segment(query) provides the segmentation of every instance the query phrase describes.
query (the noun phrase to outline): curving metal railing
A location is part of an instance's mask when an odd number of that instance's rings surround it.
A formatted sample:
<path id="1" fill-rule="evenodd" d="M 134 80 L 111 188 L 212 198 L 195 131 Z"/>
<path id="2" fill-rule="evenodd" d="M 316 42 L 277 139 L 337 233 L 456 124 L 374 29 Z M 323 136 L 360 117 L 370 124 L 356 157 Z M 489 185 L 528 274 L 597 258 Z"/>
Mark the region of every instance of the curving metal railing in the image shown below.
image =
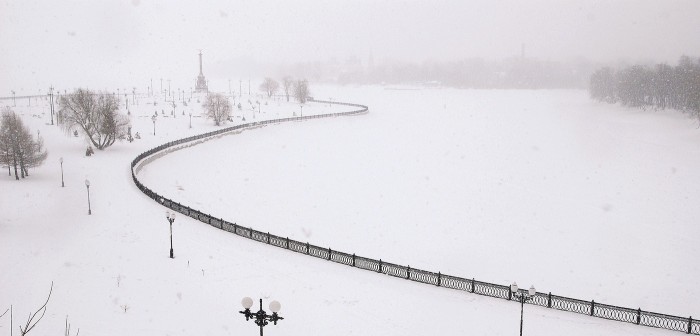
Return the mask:
<path id="1" fill-rule="evenodd" d="M 516 302 L 520 302 L 512 294 L 508 285 L 501 285 L 485 282 L 418 269 L 346 253 L 283 237 L 241 226 L 210 215 L 178 203 L 158 194 L 141 183 L 136 176 L 141 166 L 173 150 L 187 147 L 225 133 L 234 132 L 266 125 L 295 121 L 363 114 L 368 112 L 368 107 L 363 105 L 330 101 L 311 100 L 313 102 L 346 106 L 358 108 L 351 111 L 318 115 L 313 115 L 254 122 L 238 125 L 166 143 L 140 154 L 131 163 L 132 177 L 135 184 L 143 193 L 165 207 L 222 230 L 266 244 L 353 267 L 418 282 Z M 683 332 L 689 334 L 700 335 L 700 321 L 691 317 L 681 317 L 616 306 L 555 295 L 548 293 L 539 292 L 525 303 L 534 305 L 611 320 Z"/>

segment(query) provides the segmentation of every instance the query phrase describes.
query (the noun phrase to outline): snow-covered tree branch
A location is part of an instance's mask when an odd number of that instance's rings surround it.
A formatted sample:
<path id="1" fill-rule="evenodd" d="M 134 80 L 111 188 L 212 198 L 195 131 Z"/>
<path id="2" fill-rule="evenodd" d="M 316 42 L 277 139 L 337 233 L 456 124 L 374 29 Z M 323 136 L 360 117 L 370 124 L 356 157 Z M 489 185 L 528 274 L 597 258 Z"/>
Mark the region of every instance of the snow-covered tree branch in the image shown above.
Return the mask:
<path id="1" fill-rule="evenodd" d="M 118 99 L 113 95 L 102 93 L 94 93 L 88 90 L 78 88 L 75 92 L 61 98 L 59 103 L 61 111 L 61 124 L 64 130 L 69 134 L 72 130 L 77 129 L 83 133 L 91 144 L 98 149 L 102 150 L 112 145 L 117 140 L 125 137 L 130 123 L 127 117 L 118 113 Z"/>

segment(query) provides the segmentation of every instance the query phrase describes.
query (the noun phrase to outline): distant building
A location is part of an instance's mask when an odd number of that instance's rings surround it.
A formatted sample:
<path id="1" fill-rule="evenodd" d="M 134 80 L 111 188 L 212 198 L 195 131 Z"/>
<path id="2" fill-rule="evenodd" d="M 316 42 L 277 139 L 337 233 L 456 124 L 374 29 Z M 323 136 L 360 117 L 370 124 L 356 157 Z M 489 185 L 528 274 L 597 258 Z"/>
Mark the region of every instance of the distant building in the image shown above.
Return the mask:
<path id="1" fill-rule="evenodd" d="M 195 88 L 195 92 L 200 93 L 208 93 L 208 85 L 202 70 L 202 54 L 200 49 L 199 56 L 199 74 L 196 81 Z"/>

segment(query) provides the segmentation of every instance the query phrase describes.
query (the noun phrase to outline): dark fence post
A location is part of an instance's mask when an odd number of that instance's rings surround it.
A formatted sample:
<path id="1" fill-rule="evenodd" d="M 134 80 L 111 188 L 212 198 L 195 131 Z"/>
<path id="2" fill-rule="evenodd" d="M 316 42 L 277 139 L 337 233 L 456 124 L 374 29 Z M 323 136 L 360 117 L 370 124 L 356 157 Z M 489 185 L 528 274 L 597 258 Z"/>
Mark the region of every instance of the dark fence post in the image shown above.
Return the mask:
<path id="1" fill-rule="evenodd" d="M 688 328 L 687 332 L 689 335 L 692 331 L 692 323 L 693 321 L 692 316 L 690 316 L 688 322 Z"/>
<path id="2" fill-rule="evenodd" d="M 224 230 L 223 229 L 223 225 L 224 221 L 223 218 L 220 218 L 220 229 Z"/>
<path id="3" fill-rule="evenodd" d="M 234 233 L 237 234 L 238 234 L 237 231 L 237 224 L 235 223 L 233 223 L 234 229 Z"/>
<path id="4" fill-rule="evenodd" d="M 252 238 L 252 234 L 253 230 L 252 227 L 249 227 L 249 238 Z"/>
<path id="5" fill-rule="evenodd" d="M 638 308 L 637 313 L 636 324 L 639 325 L 641 321 L 641 308 Z"/>
<path id="6" fill-rule="evenodd" d="M 290 238 L 286 237 L 286 249 L 289 249 L 289 239 Z"/>
<path id="7" fill-rule="evenodd" d="M 474 277 L 471 282 L 471 293 L 474 293 L 475 289 L 475 282 Z"/>
<path id="8" fill-rule="evenodd" d="M 552 297 L 551 292 L 549 292 L 548 297 L 548 305 L 547 303 L 548 308 L 551 308 L 552 306 Z"/>
<path id="9" fill-rule="evenodd" d="M 509 286 L 507 286 L 508 290 L 508 300 L 512 300 L 512 293 Z"/>
<path id="10" fill-rule="evenodd" d="M 309 244 L 307 241 L 306 246 L 306 254 L 309 255 Z"/>
<path id="11" fill-rule="evenodd" d="M 267 244 L 270 244 L 270 234 L 271 233 L 267 232 Z"/>
<path id="12" fill-rule="evenodd" d="M 380 258 L 379 262 L 379 266 L 378 271 L 380 273 L 382 273 L 382 261 Z"/>
<path id="13" fill-rule="evenodd" d="M 441 274 L 439 271 L 437 281 L 437 286 L 441 286 Z"/>
<path id="14" fill-rule="evenodd" d="M 332 251 L 330 247 L 328 249 L 328 260 L 331 260 L 331 255 Z"/>
<path id="15" fill-rule="evenodd" d="M 595 301 L 593 300 L 592 299 L 591 304 L 590 316 L 593 316 L 594 314 Z"/>
<path id="16" fill-rule="evenodd" d="M 407 270 L 407 274 L 406 279 L 410 279 L 410 265 L 408 265 Z"/>
<path id="17" fill-rule="evenodd" d="M 352 266 L 355 267 L 355 263 L 356 257 L 354 253 L 353 252 L 352 259 Z"/>

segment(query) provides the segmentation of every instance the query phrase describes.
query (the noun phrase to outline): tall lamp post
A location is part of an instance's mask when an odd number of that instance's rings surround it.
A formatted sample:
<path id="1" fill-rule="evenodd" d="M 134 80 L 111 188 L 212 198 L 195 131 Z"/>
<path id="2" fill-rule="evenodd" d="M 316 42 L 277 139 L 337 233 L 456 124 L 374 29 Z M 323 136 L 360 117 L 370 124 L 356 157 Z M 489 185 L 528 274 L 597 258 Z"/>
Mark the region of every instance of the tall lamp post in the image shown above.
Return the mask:
<path id="1" fill-rule="evenodd" d="M 259 326 L 260 330 L 260 336 L 263 336 L 263 329 L 269 322 L 273 322 L 274 326 L 278 322 L 276 321 L 285 319 L 277 314 L 281 308 L 281 304 L 277 301 L 270 302 L 269 307 L 270 311 L 272 311 L 272 315 L 268 315 L 262 308 L 262 299 L 259 300 L 260 304 L 260 309 L 255 313 L 251 312 L 250 308 L 253 306 L 253 301 L 250 297 L 246 297 L 242 299 L 241 303 L 245 310 L 238 312 L 245 315 L 246 321 L 254 318 L 255 324 Z"/>
<path id="2" fill-rule="evenodd" d="M 85 181 L 86 189 L 87 187 L 88 204 L 89 209 L 88 214 L 91 215 L 90 195 L 90 191 L 89 193 L 90 187 L 90 182 L 87 178 Z"/>
<path id="3" fill-rule="evenodd" d="M 300 116 L 303 117 L 303 105 L 300 105 Z"/>
<path id="4" fill-rule="evenodd" d="M 65 187 L 64 182 L 63 165 L 63 157 L 60 157 L 59 162 L 60 162 L 61 170 L 62 186 L 63 187 Z"/>
<path id="5" fill-rule="evenodd" d="M 155 137 L 156 134 L 156 131 L 155 126 L 157 117 L 155 115 L 151 117 L 153 124 L 153 131 L 154 129 L 153 133 Z"/>
<path id="6" fill-rule="evenodd" d="M 13 96 L 13 107 L 16 107 L 15 94 L 16 94 L 14 90 L 11 91 L 11 92 Z"/>
<path id="7" fill-rule="evenodd" d="M 192 122 L 191 124 L 192 117 L 192 114 L 190 111 L 189 116 L 189 127 L 191 130 L 192 126 Z"/>
<path id="8" fill-rule="evenodd" d="M 175 219 L 175 212 L 166 211 L 166 219 L 169 221 L 170 225 L 170 257 L 171 259 L 174 258 L 173 248 L 172 237 L 172 225 Z"/>
<path id="9" fill-rule="evenodd" d="M 536 295 L 536 289 L 532 285 L 528 291 L 519 291 L 517 284 L 514 282 L 510 287 L 511 292 L 513 296 L 519 300 L 521 304 L 520 329 L 520 336 L 522 336 L 523 322 L 523 310 L 525 301 L 529 300 Z"/>
<path id="10" fill-rule="evenodd" d="M 51 85 L 50 90 L 50 92 L 49 97 L 50 95 L 51 119 L 51 125 L 54 125 L 54 117 L 53 119 L 54 113 L 53 96 L 53 88 Z"/>

